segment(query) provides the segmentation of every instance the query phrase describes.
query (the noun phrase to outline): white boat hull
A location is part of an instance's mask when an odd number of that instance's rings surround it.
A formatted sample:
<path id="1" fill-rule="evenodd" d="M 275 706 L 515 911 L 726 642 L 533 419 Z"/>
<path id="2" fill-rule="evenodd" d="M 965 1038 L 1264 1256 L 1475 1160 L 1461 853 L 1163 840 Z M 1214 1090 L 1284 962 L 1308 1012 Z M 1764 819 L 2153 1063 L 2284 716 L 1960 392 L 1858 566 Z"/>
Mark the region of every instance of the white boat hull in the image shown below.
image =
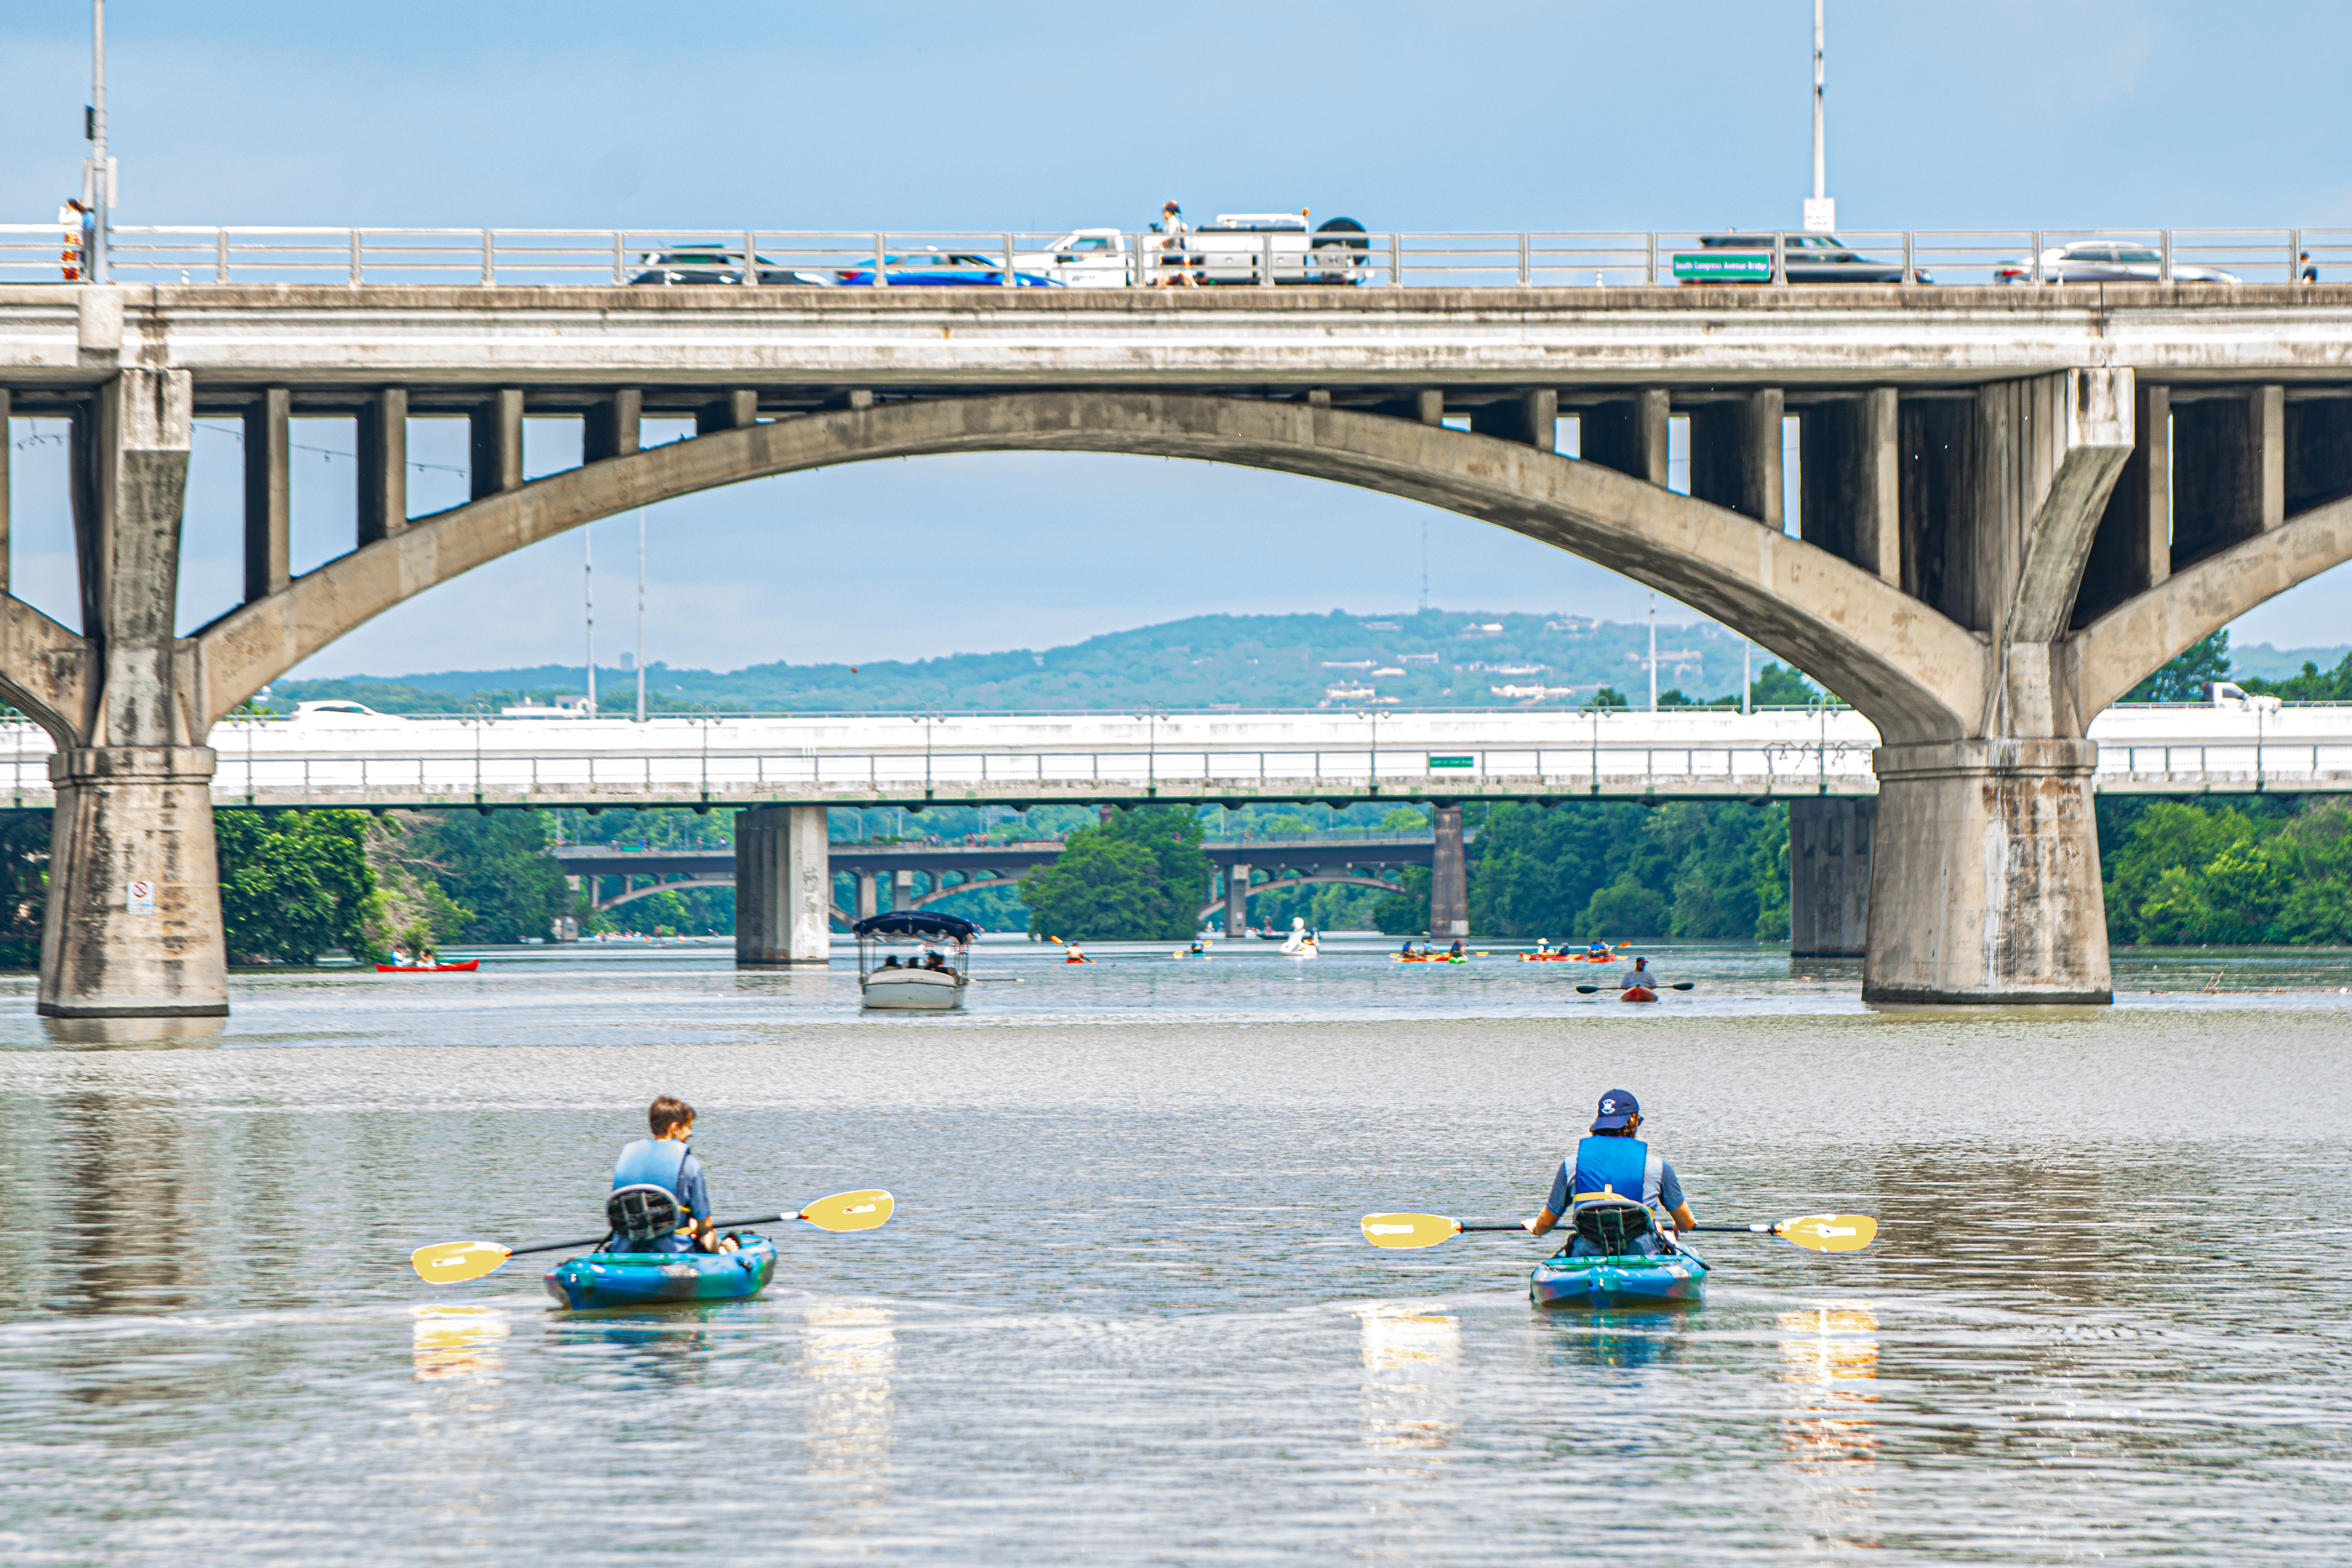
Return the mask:
<path id="1" fill-rule="evenodd" d="M 863 1007 L 874 1010 L 943 1011 L 962 1010 L 967 981 L 950 972 L 901 968 L 870 971 L 862 981 Z"/>

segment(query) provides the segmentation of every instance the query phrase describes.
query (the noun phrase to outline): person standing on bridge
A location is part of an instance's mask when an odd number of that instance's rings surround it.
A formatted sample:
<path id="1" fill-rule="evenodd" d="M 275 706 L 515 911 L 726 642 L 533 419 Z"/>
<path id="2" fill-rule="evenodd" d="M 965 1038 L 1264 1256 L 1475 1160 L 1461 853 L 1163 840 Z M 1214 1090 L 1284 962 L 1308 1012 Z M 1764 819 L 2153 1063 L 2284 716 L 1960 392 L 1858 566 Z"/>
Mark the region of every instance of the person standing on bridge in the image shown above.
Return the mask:
<path id="1" fill-rule="evenodd" d="M 1156 226 L 1163 236 L 1160 245 L 1162 255 L 1160 280 L 1163 286 L 1198 287 L 1198 280 L 1192 269 L 1188 241 L 1189 230 L 1177 202 L 1171 199 L 1163 205 L 1161 220 Z"/>
<path id="2" fill-rule="evenodd" d="M 1574 1219 L 1581 1209 L 1633 1203 L 1642 1205 L 1645 1216 L 1630 1224 L 1619 1221 L 1619 1249 L 1654 1256 L 1670 1249 L 1650 1217 L 1671 1217 L 1675 1226 L 1687 1231 L 1696 1223 L 1675 1169 L 1637 1136 L 1642 1118 L 1637 1100 L 1629 1092 L 1619 1089 L 1602 1096 L 1590 1133 L 1559 1167 L 1544 1208 L 1534 1219 L 1521 1223 L 1533 1236 L 1544 1236 L 1562 1218 Z M 1571 1257 L 1601 1256 L 1608 1249 L 1580 1227 L 1569 1252 Z"/>

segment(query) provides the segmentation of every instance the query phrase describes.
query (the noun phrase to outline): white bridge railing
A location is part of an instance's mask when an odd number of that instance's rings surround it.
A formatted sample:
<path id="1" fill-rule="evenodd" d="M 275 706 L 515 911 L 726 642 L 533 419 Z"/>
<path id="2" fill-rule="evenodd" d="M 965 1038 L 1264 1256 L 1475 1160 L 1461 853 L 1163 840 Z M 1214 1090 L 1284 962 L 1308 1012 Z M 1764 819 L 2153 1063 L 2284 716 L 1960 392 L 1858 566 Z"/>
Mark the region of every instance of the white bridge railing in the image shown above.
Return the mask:
<path id="1" fill-rule="evenodd" d="M 1697 282 L 2045 283 L 2044 253 L 2078 240 L 2116 241 L 2150 258 L 2138 267 L 2148 281 L 2173 281 L 2178 268 L 2218 268 L 2246 283 L 2294 281 L 2310 267 L 2325 278 L 2352 278 L 2352 228 L 2116 229 L 1844 231 L 1832 243 L 1863 262 L 1832 260 L 1820 236 L 1756 231 L 1726 247 L 1728 231 L 1397 232 L 1192 229 L 1186 237 L 1096 229 L 1088 247 L 1055 248 L 1071 231 L 887 233 L 726 227 L 662 230 L 420 228 L 167 225 L 110 226 L 107 241 L 110 282 L 420 284 L 486 286 L 604 286 L 668 281 L 746 288 L 933 286 L 942 281 L 1000 287 L 1340 284 L 1376 288 L 1611 288 Z M 57 282 L 82 269 L 66 229 L 52 223 L 0 225 L 0 282 Z"/>

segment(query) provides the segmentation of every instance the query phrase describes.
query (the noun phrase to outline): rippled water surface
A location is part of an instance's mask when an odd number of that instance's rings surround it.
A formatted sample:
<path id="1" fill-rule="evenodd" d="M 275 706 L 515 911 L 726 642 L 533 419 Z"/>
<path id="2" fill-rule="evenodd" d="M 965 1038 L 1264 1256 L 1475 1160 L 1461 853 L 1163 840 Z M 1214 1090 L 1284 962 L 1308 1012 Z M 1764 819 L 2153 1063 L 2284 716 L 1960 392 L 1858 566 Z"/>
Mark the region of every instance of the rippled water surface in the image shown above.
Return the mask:
<path id="1" fill-rule="evenodd" d="M 986 951 L 967 1017 L 859 1019 L 852 973 L 738 976 L 721 949 L 492 952 L 480 975 L 241 977 L 226 1028 L 130 1041 L 34 1018 L 28 984 L 0 982 L 0 1164 L 12 1221 L 0 1234 L 0 1559 L 11 1563 L 779 1562 L 1083 1563 L 2342 1562 L 2352 1504 L 2352 974 L 2346 956 L 2190 952 L 2125 960 L 2114 1009 L 1973 1014 L 1864 1009 L 1854 968 L 1728 948 L 1664 955 L 1693 988 L 1652 1009 L 1575 994 L 1582 965 L 1405 966 L 1347 943 L 1310 964 L 1232 943 L 1208 963 L 1127 949 L 1071 967 L 1026 944 Z M 1879 1244 L 1846 1258 L 1716 1236 L 1706 1305 L 1673 1315 L 1538 1314 L 1525 1300 L 1533 1239 L 1471 1235 L 1421 1254 L 1365 1247 L 1356 1217 L 1390 1207 L 1501 1217 L 1529 1213 L 1604 1089 L 1634 1089 L 1705 1219 L 1771 1218 L 1829 1207 L 1878 1215 Z M 517 1242 L 593 1231 L 614 1152 L 658 1091 L 692 1100 L 719 1206 L 740 1214 L 872 1184 L 898 1194 L 895 1222 L 863 1236 L 779 1230 L 784 1262 L 763 1298 L 710 1309 L 600 1317 L 551 1311 L 529 1258 L 471 1285 L 426 1287 L 405 1266 L 411 1247 L 456 1237 Z"/>

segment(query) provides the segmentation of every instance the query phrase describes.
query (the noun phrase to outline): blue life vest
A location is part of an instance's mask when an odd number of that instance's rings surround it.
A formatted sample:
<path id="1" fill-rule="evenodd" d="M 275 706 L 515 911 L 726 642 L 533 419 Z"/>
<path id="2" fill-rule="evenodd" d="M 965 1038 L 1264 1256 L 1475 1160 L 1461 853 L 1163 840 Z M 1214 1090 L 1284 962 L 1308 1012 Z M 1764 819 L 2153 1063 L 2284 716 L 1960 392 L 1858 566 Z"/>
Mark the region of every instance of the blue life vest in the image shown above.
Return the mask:
<path id="1" fill-rule="evenodd" d="M 1648 1204 L 1657 1195 L 1649 1179 L 1653 1164 L 1646 1142 L 1630 1137 L 1588 1136 L 1580 1142 L 1574 1156 L 1570 1194 L 1570 1205 L 1605 1191 L 1638 1204 Z"/>

